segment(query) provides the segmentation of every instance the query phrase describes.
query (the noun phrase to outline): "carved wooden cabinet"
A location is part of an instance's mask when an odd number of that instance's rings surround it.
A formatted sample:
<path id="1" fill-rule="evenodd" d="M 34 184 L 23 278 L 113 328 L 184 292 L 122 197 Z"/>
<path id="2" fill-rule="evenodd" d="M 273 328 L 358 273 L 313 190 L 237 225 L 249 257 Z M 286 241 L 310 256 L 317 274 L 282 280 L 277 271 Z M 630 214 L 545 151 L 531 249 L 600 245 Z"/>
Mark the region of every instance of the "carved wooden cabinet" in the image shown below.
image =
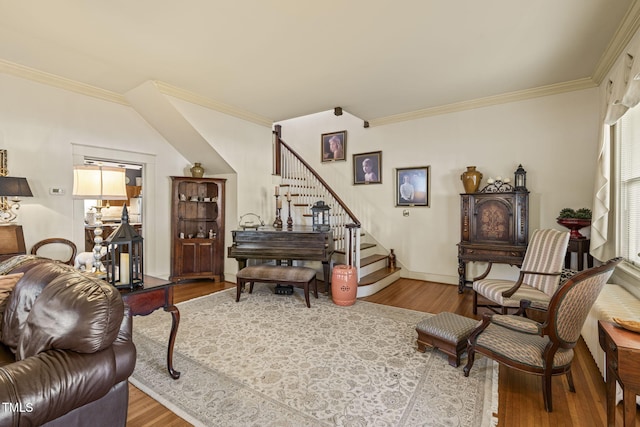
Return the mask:
<path id="1" fill-rule="evenodd" d="M 172 197 L 171 201 L 172 209 L 172 247 L 170 280 L 177 281 L 188 279 L 202 279 L 207 278 L 219 281 L 224 280 L 224 199 L 225 179 L 180 177 L 172 177 Z"/>
<path id="2" fill-rule="evenodd" d="M 511 192 L 484 192 L 465 194 L 461 194 L 461 240 L 458 246 L 458 253 L 459 293 L 463 292 L 466 285 L 471 282 L 466 278 L 466 262 L 488 262 L 488 267 L 484 274 L 488 273 L 493 263 L 500 263 L 521 266 L 528 243 L 528 199 L 529 193 L 525 191 L 513 191 Z"/>

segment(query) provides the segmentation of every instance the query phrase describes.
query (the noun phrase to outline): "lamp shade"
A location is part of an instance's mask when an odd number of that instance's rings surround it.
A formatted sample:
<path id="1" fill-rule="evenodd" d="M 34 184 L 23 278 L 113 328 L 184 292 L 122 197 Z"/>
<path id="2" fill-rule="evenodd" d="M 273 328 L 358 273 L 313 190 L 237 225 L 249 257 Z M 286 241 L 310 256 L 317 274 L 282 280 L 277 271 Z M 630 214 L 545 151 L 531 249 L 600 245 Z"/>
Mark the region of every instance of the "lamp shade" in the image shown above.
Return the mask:
<path id="1" fill-rule="evenodd" d="M 74 169 L 73 197 L 80 199 L 111 200 L 127 200 L 125 169 L 112 167 L 76 165 Z"/>
<path id="2" fill-rule="evenodd" d="M 0 176 L 0 197 L 34 197 L 27 182 L 26 178 L 20 177 L 16 177 Z"/>

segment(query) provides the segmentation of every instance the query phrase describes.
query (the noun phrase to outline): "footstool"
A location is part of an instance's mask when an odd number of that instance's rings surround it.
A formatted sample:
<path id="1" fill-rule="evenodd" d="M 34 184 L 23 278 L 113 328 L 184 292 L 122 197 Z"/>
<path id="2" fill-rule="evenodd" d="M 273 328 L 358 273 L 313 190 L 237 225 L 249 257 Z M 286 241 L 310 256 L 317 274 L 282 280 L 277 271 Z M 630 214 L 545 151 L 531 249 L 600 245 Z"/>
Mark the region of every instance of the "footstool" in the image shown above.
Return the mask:
<path id="1" fill-rule="evenodd" d="M 481 322 L 477 320 L 471 319 L 454 313 L 444 312 L 422 320 L 417 324 L 416 329 L 418 334 L 417 345 L 417 350 L 421 352 L 425 352 L 427 346 L 440 349 L 443 352 L 449 355 L 448 359 L 450 366 L 457 367 L 460 365 L 460 357 L 466 350 L 468 337 L 471 333 Z"/>
<path id="2" fill-rule="evenodd" d="M 255 282 L 270 283 L 274 283 L 282 285 L 290 285 L 304 288 L 304 294 L 307 307 L 310 308 L 309 291 L 310 285 L 313 285 L 313 291 L 315 298 L 318 298 L 316 275 L 316 271 L 310 268 L 302 267 L 271 265 L 261 264 L 263 265 L 249 266 L 244 268 L 239 271 L 236 276 L 237 282 L 237 288 L 236 303 L 240 300 L 241 292 L 247 282 L 250 282 L 249 293 L 252 293 Z"/>

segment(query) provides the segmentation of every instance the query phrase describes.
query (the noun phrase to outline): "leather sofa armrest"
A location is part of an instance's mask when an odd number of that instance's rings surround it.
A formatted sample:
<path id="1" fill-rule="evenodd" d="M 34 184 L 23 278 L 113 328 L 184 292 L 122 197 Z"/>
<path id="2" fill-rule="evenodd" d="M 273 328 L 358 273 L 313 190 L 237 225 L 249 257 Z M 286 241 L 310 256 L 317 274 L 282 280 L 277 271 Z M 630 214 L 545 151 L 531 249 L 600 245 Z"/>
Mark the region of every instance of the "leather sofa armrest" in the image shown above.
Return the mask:
<path id="1" fill-rule="evenodd" d="M 129 307 L 125 303 L 125 309 L 123 319 L 117 336 L 112 346 L 115 355 L 116 365 L 116 382 L 127 380 L 134 370 L 136 362 L 136 349 L 132 339 L 132 318 Z"/>
<path id="2" fill-rule="evenodd" d="M 14 363 L 0 367 L 0 427 L 20 425 L 40 425 L 57 418 L 76 408 L 98 399 L 107 394 L 115 382 L 116 373 L 114 351 L 110 348 L 95 353 L 85 354 L 61 350 L 49 350 Z"/>

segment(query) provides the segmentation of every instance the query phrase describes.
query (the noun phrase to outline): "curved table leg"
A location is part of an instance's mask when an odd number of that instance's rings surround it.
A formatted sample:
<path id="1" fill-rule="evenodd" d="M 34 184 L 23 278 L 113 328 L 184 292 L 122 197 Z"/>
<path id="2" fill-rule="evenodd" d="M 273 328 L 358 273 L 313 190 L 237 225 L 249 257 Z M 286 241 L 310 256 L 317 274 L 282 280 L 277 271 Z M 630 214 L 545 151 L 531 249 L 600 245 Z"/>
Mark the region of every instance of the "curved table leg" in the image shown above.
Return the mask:
<path id="1" fill-rule="evenodd" d="M 167 355 L 167 368 L 171 377 L 174 379 L 178 379 L 180 376 L 180 372 L 175 370 L 173 367 L 173 352 L 177 330 L 179 325 L 180 315 L 178 308 L 174 305 L 170 305 L 164 309 L 166 312 L 170 312 L 172 316 L 172 325 L 168 344 Z"/>

